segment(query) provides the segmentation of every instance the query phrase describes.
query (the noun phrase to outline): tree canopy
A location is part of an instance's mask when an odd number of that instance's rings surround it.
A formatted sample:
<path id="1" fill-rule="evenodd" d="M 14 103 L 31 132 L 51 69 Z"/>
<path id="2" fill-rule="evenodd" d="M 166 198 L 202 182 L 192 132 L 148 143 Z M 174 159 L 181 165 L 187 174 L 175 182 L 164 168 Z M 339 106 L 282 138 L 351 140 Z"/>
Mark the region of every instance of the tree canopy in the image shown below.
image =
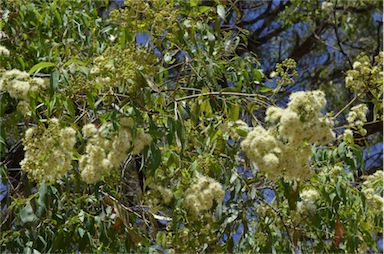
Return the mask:
<path id="1" fill-rule="evenodd" d="M 316 0 L 248 1 L 226 0 L 127 0 L 123 1 L 61 0 L 6 0 L 0 4 L 0 155 L 0 200 L 1 204 L 0 247 L 1 252 L 214 252 L 278 253 L 335 252 L 382 252 L 384 199 L 383 194 L 382 145 L 383 94 L 382 1 L 368 0 Z"/>

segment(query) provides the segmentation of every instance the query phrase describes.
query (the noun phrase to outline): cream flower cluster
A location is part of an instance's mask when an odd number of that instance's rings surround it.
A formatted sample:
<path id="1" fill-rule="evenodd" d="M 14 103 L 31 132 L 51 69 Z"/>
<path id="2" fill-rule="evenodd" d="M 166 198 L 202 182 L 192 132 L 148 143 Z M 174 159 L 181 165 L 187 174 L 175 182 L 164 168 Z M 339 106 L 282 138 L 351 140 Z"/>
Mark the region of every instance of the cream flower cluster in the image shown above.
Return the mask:
<path id="1" fill-rule="evenodd" d="M 294 59 L 287 59 L 282 62 L 283 63 L 278 63 L 276 66 L 276 71 L 273 71 L 270 75 L 271 78 L 279 77 L 280 78 L 276 80 L 277 86 L 276 91 L 280 89 L 283 85 L 290 85 L 294 84 L 294 78 L 298 78 L 298 74 L 296 70 L 296 63 Z"/>
<path id="2" fill-rule="evenodd" d="M 47 88 L 47 85 L 44 79 L 38 78 L 30 78 L 29 73 L 15 69 L 11 70 L 3 73 L 0 79 L 0 91 L 7 91 L 10 95 L 12 97 L 16 99 L 28 101 L 28 92 L 37 92 Z"/>
<path id="3" fill-rule="evenodd" d="M 22 169 L 28 173 L 32 178 L 38 181 L 44 180 L 50 182 L 57 180 L 64 175 L 67 171 L 71 169 L 72 156 L 75 143 L 76 143 L 76 132 L 72 127 L 60 128 L 58 120 L 54 118 L 48 121 L 48 127 L 40 126 L 29 128 L 26 132 L 23 142 L 25 153 L 25 157 L 20 164 Z"/>
<path id="4" fill-rule="evenodd" d="M 300 195 L 301 200 L 302 201 L 298 202 L 298 210 L 302 212 L 308 211 L 309 212 L 314 212 L 316 208 L 315 204 L 316 202 L 319 198 L 319 194 L 317 190 L 313 189 L 306 189 L 308 190 L 304 190 Z"/>
<path id="5" fill-rule="evenodd" d="M 39 91 L 47 89 L 47 83 L 44 79 L 38 78 L 31 78 L 27 72 L 21 71 L 16 69 L 12 69 L 14 70 L 6 71 L 1 74 L 0 81 L 0 91 L 4 91 L 8 92 L 10 96 L 18 100 L 19 100 L 18 108 L 21 112 L 25 113 L 29 111 L 28 108 L 29 95 L 32 91 L 35 93 Z"/>
<path id="6" fill-rule="evenodd" d="M 241 144 L 242 148 L 251 161 L 255 163 L 261 171 L 265 172 L 270 179 L 276 179 L 283 176 L 286 180 L 294 180 L 305 179 L 311 175 L 311 171 L 309 165 L 309 159 L 311 155 L 311 144 L 325 144 L 333 140 L 336 137 L 332 130 L 333 122 L 322 116 L 320 110 L 325 106 L 326 102 L 324 93 L 320 91 L 302 92 L 293 93 L 290 97 L 290 101 L 286 109 L 279 108 L 273 106 L 268 108 L 266 114 L 266 120 L 270 125 L 270 129 L 265 129 L 260 126 L 255 127 Z"/>
<path id="7" fill-rule="evenodd" d="M 149 74 L 153 72 L 153 65 L 150 64 L 155 62 L 152 56 L 143 49 L 137 48 L 125 48 L 123 49 L 118 45 L 108 48 L 103 54 L 95 58 L 92 69 L 90 71 L 95 82 L 103 85 L 103 86 L 112 88 L 122 84 L 122 83 L 128 85 L 129 91 L 137 89 L 133 85 L 135 80 L 136 80 L 138 71 L 143 71 Z"/>
<path id="8" fill-rule="evenodd" d="M 172 191 L 168 188 L 162 187 L 163 186 L 159 186 L 155 189 L 157 189 L 161 195 L 163 203 L 165 204 L 169 204 L 172 200 L 174 196 Z"/>
<path id="9" fill-rule="evenodd" d="M 199 215 L 202 212 L 211 209 L 213 205 L 213 201 L 216 201 L 218 203 L 223 201 L 224 197 L 224 192 L 221 185 L 215 180 L 209 177 L 203 176 L 199 176 L 196 182 L 187 189 L 185 193 L 186 195 L 185 199 L 183 200 L 183 204 L 186 209 L 188 213 L 195 217 Z"/>
<path id="10" fill-rule="evenodd" d="M 5 47 L 1 45 L 0 46 L 0 57 L 1 55 L 8 56 L 9 56 L 10 53 L 8 49 Z"/>
<path id="11" fill-rule="evenodd" d="M 236 120 L 238 121 L 232 121 L 222 125 L 221 128 L 222 131 L 234 139 L 238 140 L 242 137 L 245 137 L 249 131 L 250 128 L 249 127 L 246 123 L 241 120 Z"/>
<path id="12" fill-rule="evenodd" d="M 383 191 L 384 177 L 383 170 L 378 170 L 372 175 L 368 176 L 364 182 L 363 181 L 362 191 L 366 196 L 371 205 L 377 210 L 378 210 L 381 215 L 384 210 L 384 204 Z"/>
<path id="13" fill-rule="evenodd" d="M 334 6 L 334 4 L 332 2 L 324 1 L 321 6 L 321 9 L 326 12 L 329 12 L 333 10 Z"/>
<path id="14" fill-rule="evenodd" d="M 358 60 L 353 63 L 353 69 L 348 71 L 347 70 L 347 75 L 345 80 L 346 84 L 346 87 L 350 89 L 354 92 L 358 94 L 363 94 L 367 92 L 371 89 L 379 89 L 378 93 L 382 90 L 383 70 L 382 64 L 384 59 L 384 52 L 380 52 L 378 56 L 375 57 L 375 61 L 374 65 L 371 65 L 370 60 L 368 56 L 361 56 Z"/>
<path id="15" fill-rule="evenodd" d="M 351 110 L 348 114 L 347 117 L 348 127 L 351 128 L 355 128 L 359 131 L 362 136 L 366 135 L 367 131 L 363 128 L 364 124 L 367 122 L 366 115 L 368 112 L 368 107 L 364 104 L 360 104 L 351 108 Z"/>
<path id="16" fill-rule="evenodd" d="M 132 146 L 133 136 L 132 138 L 131 130 L 133 124 L 131 119 L 125 119 L 121 120 L 121 128 L 118 130 L 108 134 L 109 125 L 105 125 L 98 130 L 94 124 L 88 124 L 83 126 L 83 136 L 88 139 L 85 150 L 85 154 L 81 156 L 79 163 L 82 179 L 89 184 L 95 183 L 105 176 L 109 174 L 113 169 L 118 168 L 120 164 L 127 156 L 130 149 L 132 149 L 132 153 L 136 154 L 141 152 L 147 144 L 148 146 L 152 140 L 150 135 L 145 133 L 141 130 L 138 131 Z"/>

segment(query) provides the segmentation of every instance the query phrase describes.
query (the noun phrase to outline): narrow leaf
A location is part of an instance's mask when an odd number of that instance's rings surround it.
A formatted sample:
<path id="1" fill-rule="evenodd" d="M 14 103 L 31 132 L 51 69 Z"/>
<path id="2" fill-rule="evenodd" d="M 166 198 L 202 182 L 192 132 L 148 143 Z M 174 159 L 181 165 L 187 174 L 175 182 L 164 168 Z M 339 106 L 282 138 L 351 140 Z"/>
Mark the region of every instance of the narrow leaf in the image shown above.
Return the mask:
<path id="1" fill-rule="evenodd" d="M 35 65 L 30 69 L 28 73 L 30 74 L 30 75 L 40 71 L 42 69 L 43 69 L 55 66 L 55 64 L 50 62 L 41 62 Z"/>

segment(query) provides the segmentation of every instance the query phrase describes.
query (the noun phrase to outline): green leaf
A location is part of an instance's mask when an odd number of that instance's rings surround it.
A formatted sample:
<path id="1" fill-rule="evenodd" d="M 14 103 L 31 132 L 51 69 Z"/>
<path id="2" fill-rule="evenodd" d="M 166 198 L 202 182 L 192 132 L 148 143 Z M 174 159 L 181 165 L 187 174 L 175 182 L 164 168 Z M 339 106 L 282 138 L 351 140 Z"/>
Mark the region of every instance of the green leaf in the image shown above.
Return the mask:
<path id="1" fill-rule="evenodd" d="M 222 18 L 224 21 L 226 17 L 226 14 L 225 9 L 223 5 L 218 5 L 217 8 L 217 13 L 221 19 Z"/>
<path id="2" fill-rule="evenodd" d="M 265 92 L 269 92 L 273 90 L 272 88 L 268 87 L 264 87 L 259 90 L 259 91 L 263 93 Z"/>
<path id="3" fill-rule="evenodd" d="M 232 104 L 230 108 L 229 117 L 232 121 L 235 121 L 239 119 L 240 109 L 240 105 L 238 104 Z"/>
<path id="4" fill-rule="evenodd" d="M 256 81 L 261 82 L 263 77 L 263 73 L 262 70 L 258 69 L 254 69 L 253 72 L 253 73 L 255 76 Z"/>
<path id="5" fill-rule="evenodd" d="M 346 144 L 347 143 L 344 142 L 340 143 L 340 144 L 338 148 L 338 153 L 340 157 L 340 158 L 344 158 L 346 150 Z"/>
<path id="6" fill-rule="evenodd" d="M 237 211 L 236 213 L 235 211 L 231 216 L 227 217 L 226 222 L 226 223 L 230 224 L 228 223 L 231 223 L 237 219 L 238 215 Z"/>
<path id="7" fill-rule="evenodd" d="M 43 215 L 46 210 L 47 195 L 47 184 L 46 186 L 45 182 L 42 182 L 39 187 L 39 198 L 37 202 L 38 206 L 37 212 L 37 216 L 40 217 Z"/>
<path id="8" fill-rule="evenodd" d="M 208 42 L 209 40 L 211 42 L 215 40 L 215 37 L 212 33 L 208 32 L 207 33 Z"/>
<path id="9" fill-rule="evenodd" d="M 164 55 L 164 61 L 165 63 L 169 63 L 172 59 L 172 55 L 168 52 Z"/>
<path id="10" fill-rule="evenodd" d="M 42 69 L 43 69 L 55 66 L 55 64 L 50 62 L 41 62 L 35 65 L 30 69 L 28 73 L 30 74 L 30 75 L 40 71 Z"/>
<path id="11" fill-rule="evenodd" d="M 74 106 L 73 102 L 71 98 L 67 98 L 67 99 L 63 101 L 64 108 L 65 108 L 68 113 L 71 117 L 75 117 L 76 112 Z"/>
<path id="12" fill-rule="evenodd" d="M 201 14 L 202 14 L 209 11 L 210 9 L 211 11 L 211 7 L 207 6 L 200 6 L 198 12 L 196 13 Z"/>
<path id="13" fill-rule="evenodd" d="M 150 169 L 154 171 L 160 164 L 161 160 L 161 152 L 159 148 L 155 145 L 151 145 L 151 154 L 150 165 Z"/>
<path id="14" fill-rule="evenodd" d="M 78 59 L 74 58 L 75 59 L 71 59 L 67 61 L 67 62 L 63 64 L 63 68 L 64 67 L 68 66 L 72 64 L 81 65 L 86 65 L 86 64 Z"/>
<path id="15" fill-rule="evenodd" d="M 79 227 L 77 230 L 79 234 L 80 237 L 83 238 L 85 231 L 83 228 Z"/>
<path id="16" fill-rule="evenodd" d="M 36 220 L 36 216 L 33 211 L 32 207 L 30 203 L 28 203 L 22 210 L 21 208 L 20 214 L 20 218 L 23 224 L 25 223 L 32 222 L 35 220 Z"/>
<path id="17" fill-rule="evenodd" d="M 190 3 L 191 8 L 192 7 L 198 6 L 198 5 L 200 2 L 200 0 L 190 0 L 189 5 Z"/>
<path id="18" fill-rule="evenodd" d="M 50 83 L 51 90 L 52 92 L 56 91 L 56 90 L 58 86 L 59 77 L 59 73 L 58 70 L 55 70 L 53 73 L 52 71 Z"/>

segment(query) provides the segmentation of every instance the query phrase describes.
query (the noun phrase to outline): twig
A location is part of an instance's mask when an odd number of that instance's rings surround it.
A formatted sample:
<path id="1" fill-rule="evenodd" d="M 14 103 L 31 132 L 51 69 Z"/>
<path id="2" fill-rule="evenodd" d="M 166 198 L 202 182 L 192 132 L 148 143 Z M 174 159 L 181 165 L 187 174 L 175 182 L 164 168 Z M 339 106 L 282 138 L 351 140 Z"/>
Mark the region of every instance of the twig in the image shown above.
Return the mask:
<path id="1" fill-rule="evenodd" d="M 373 121 L 365 123 L 364 126 L 365 126 L 378 123 L 383 121 L 381 120 L 376 120 L 378 121 Z M 344 124 L 343 126 L 339 126 L 332 128 L 335 130 L 345 128 Z"/>
<path id="2" fill-rule="evenodd" d="M 267 97 L 262 95 L 256 94 L 251 94 L 236 92 L 209 92 L 205 93 L 195 94 L 179 98 L 175 99 L 175 102 L 184 101 L 182 100 L 187 100 L 195 98 L 202 96 L 234 96 L 249 97 L 253 97 L 251 98 L 257 97 L 267 99 Z M 259 100 L 259 102 L 265 104 L 263 105 L 269 106 L 268 103 L 264 102 L 263 100 Z"/>
<path id="3" fill-rule="evenodd" d="M 346 105 L 334 116 L 332 117 L 335 119 L 346 109 L 357 99 L 358 95 L 357 95 Z"/>
<path id="4" fill-rule="evenodd" d="M 288 237 L 288 239 L 291 245 L 291 249 L 292 253 L 296 253 L 295 252 L 294 250 L 295 246 L 290 233 L 288 226 L 283 222 L 285 221 L 283 215 L 276 209 L 266 201 L 261 199 L 257 198 L 257 200 L 262 202 L 264 203 L 273 210 L 275 214 L 277 214 L 281 221 L 287 233 Z"/>
<path id="5" fill-rule="evenodd" d="M 335 23 L 333 27 L 334 27 L 335 34 L 338 46 L 339 46 L 340 50 L 340 51 L 346 58 L 351 68 L 353 67 L 353 65 L 349 57 L 345 52 L 341 44 L 341 42 L 338 31 L 338 23 L 336 15 L 336 11 L 334 11 L 333 14 Z M 337 2 L 334 4 L 337 5 Z"/>

